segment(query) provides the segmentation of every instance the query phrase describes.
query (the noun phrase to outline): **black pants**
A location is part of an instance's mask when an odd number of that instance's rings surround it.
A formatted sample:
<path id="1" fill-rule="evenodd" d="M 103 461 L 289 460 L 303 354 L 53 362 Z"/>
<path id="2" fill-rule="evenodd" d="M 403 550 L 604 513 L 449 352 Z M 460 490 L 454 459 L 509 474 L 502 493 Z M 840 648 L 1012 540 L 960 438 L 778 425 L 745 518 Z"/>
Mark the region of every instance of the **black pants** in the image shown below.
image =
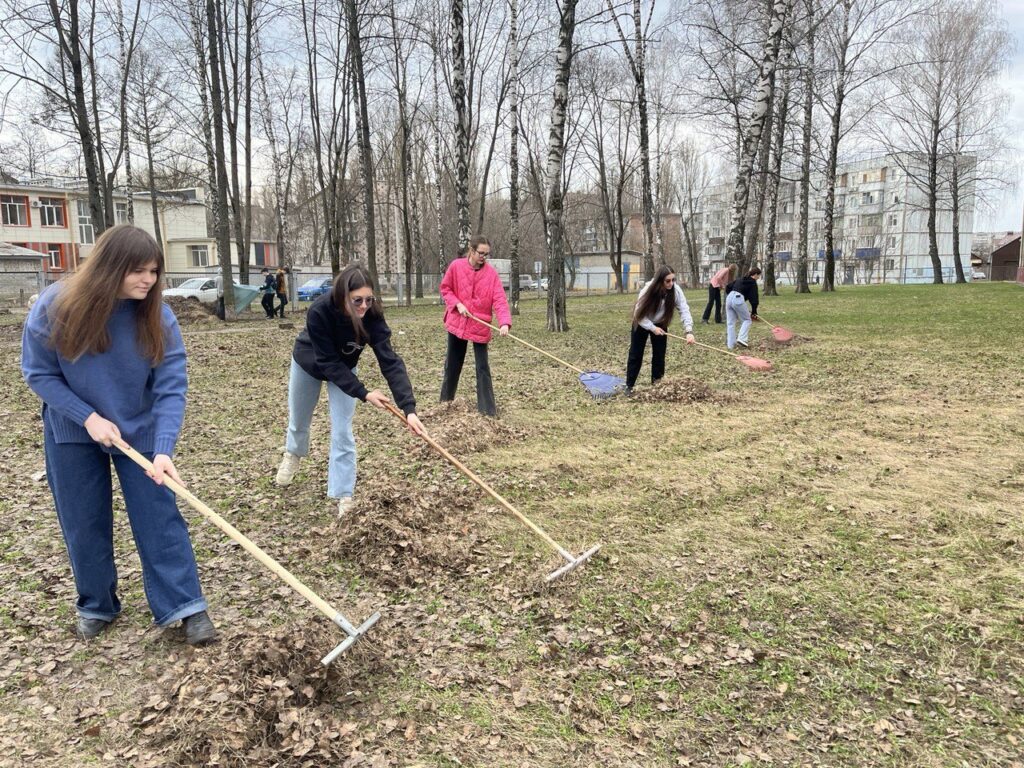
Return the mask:
<path id="1" fill-rule="evenodd" d="M 441 402 L 450 401 L 454 399 L 465 358 L 468 342 L 449 332 L 440 398 Z M 496 408 L 488 359 L 487 343 L 473 342 L 475 360 L 477 407 L 479 412 L 488 416 L 496 416 Z"/>
<path id="2" fill-rule="evenodd" d="M 261 301 L 261 305 L 266 314 L 267 318 L 272 318 L 275 316 L 274 303 L 275 294 L 267 292 L 263 294 Z"/>
<path id="3" fill-rule="evenodd" d="M 713 305 L 716 323 L 722 323 L 721 310 L 721 289 L 709 285 L 709 293 L 708 302 L 704 310 L 702 317 L 704 321 L 708 321 Z"/>
<path id="4" fill-rule="evenodd" d="M 275 312 L 279 313 L 280 317 L 284 318 L 285 314 L 284 312 L 284 308 L 288 301 L 287 295 L 283 293 L 277 293 L 276 296 L 281 302 L 279 306 L 275 311 Z"/>
<path id="5" fill-rule="evenodd" d="M 650 338 L 652 350 L 651 375 L 652 384 L 661 379 L 664 375 L 667 344 L 667 336 L 661 335 L 656 335 L 645 329 L 638 326 L 632 330 L 626 370 L 626 386 L 632 388 L 637 380 L 642 365 L 647 339 Z"/>

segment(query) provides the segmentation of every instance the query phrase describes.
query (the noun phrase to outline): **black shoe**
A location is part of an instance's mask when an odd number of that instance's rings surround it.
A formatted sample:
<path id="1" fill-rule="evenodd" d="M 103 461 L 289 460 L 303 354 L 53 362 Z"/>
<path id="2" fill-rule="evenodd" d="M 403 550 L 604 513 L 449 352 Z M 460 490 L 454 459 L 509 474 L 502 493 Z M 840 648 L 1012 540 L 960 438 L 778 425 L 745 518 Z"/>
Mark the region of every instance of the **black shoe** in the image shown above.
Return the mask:
<path id="1" fill-rule="evenodd" d="M 111 622 L 104 620 L 79 616 L 77 619 L 75 634 L 81 639 L 92 639 L 98 636 L 108 628 Z"/>
<path id="2" fill-rule="evenodd" d="M 706 318 L 702 318 L 701 323 L 704 324 L 710 324 L 708 319 Z"/>
<path id="3" fill-rule="evenodd" d="M 633 394 L 633 387 L 631 386 L 625 386 L 623 390 L 623 394 L 627 396 L 632 396 Z"/>
<path id="4" fill-rule="evenodd" d="M 718 324 L 723 324 L 723 321 L 721 320 L 715 320 L 715 323 Z"/>
<path id="5" fill-rule="evenodd" d="M 194 646 L 201 646 L 214 642 L 217 638 L 217 633 L 215 628 L 206 611 L 203 611 L 184 618 L 182 624 L 185 631 L 185 638 L 187 643 Z"/>

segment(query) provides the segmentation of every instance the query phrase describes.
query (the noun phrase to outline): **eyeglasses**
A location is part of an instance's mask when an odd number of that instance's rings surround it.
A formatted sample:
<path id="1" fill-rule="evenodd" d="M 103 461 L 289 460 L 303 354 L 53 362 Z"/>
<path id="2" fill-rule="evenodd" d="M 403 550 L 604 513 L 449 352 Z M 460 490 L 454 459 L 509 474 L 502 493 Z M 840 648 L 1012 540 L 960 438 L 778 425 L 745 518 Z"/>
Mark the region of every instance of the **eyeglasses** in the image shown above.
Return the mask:
<path id="1" fill-rule="evenodd" d="M 352 297 L 351 300 L 353 305 L 357 307 L 365 306 L 369 307 L 372 306 L 375 300 L 375 296 L 371 296 L 365 297 L 360 296 L 358 297 Z"/>
<path id="2" fill-rule="evenodd" d="M 491 252 L 489 251 L 482 251 L 478 249 L 475 252 L 480 256 L 484 257 L 485 258 L 489 257 Z"/>

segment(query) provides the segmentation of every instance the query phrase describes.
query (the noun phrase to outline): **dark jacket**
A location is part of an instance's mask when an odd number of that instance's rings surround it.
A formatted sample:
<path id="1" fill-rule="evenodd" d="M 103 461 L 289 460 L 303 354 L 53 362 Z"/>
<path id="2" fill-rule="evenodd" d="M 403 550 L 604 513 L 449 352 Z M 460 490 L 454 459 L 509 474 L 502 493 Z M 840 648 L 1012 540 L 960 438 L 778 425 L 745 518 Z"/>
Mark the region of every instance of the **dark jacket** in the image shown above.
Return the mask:
<path id="1" fill-rule="evenodd" d="M 264 284 L 261 289 L 265 293 L 276 293 L 277 284 L 276 275 L 272 273 L 268 273 L 264 278 Z"/>
<path id="2" fill-rule="evenodd" d="M 296 339 L 293 351 L 294 361 L 313 378 L 333 383 L 349 396 L 365 401 L 368 390 L 356 376 L 353 371 L 365 346 L 369 345 L 373 349 L 381 371 L 391 390 L 396 404 L 407 414 L 415 413 L 416 405 L 410 381 L 404 363 L 390 345 L 391 332 L 383 318 L 366 315 L 362 323 L 370 338 L 363 345 L 356 341 L 354 328 L 349 317 L 333 304 L 332 294 L 328 293 L 317 298 L 307 312 L 306 326 Z"/>
<path id="3" fill-rule="evenodd" d="M 726 295 L 733 291 L 739 292 L 750 304 L 752 314 L 757 314 L 759 299 L 757 281 L 753 278 L 745 276 L 734 281 L 726 286 Z"/>

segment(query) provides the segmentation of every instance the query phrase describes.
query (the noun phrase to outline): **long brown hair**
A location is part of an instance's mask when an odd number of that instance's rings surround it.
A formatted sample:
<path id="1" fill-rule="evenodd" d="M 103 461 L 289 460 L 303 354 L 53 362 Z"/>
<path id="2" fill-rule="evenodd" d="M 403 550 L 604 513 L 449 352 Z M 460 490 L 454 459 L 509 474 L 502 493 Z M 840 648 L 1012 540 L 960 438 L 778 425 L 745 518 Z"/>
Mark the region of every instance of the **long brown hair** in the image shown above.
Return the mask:
<path id="1" fill-rule="evenodd" d="M 665 288 L 664 281 L 669 275 L 674 275 L 676 271 L 667 265 L 662 265 L 657 271 L 652 281 L 643 296 L 637 303 L 633 315 L 633 327 L 637 326 L 640 320 L 646 317 L 658 318 L 654 320 L 655 324 L 663 329 L 667 329 L 670 325 L 675 304 L 675 283 L 670 290 Z"/>
<path id="2" fill-rule="evenodd" d="M 124 224 L 112 227 L 101 234 L 85 262 L 76 273 L 67 278 L 51 309 L 51 342 L 60 355 L 73 362 L 85 354 L 102 354 L 110 348 L 111 340 L 106 324 L 116 308 L 123 281 L 129 272 L 155 262 L 158 270 L 158 279 L 136 309 L 136 337 L 142 353 L 155 366 L 163 360 L 165 339 L 162 321 L 162 279 L 165 267 L 163 256 L 156 241 L 145 231 L 132 225 Z"/>
<path id="3" fill-rule="evenodd" d="M 371 276 L 366 268 L 359 264 L 351 264 L 342 270 L 334 280 L 332 291 L 332 300 L 335 306 L 349 318 L 352 324 L 357 342 L 364 343 L 369 337 L 366 331 L 361 318 L 355 313 L 350 297 L 351 292 L 361 288 L 368 287 L 375 291 Z M 383 309 L 378 300 L 372 303 L 367 311 L 366 316 L 383 319 Z"/>

